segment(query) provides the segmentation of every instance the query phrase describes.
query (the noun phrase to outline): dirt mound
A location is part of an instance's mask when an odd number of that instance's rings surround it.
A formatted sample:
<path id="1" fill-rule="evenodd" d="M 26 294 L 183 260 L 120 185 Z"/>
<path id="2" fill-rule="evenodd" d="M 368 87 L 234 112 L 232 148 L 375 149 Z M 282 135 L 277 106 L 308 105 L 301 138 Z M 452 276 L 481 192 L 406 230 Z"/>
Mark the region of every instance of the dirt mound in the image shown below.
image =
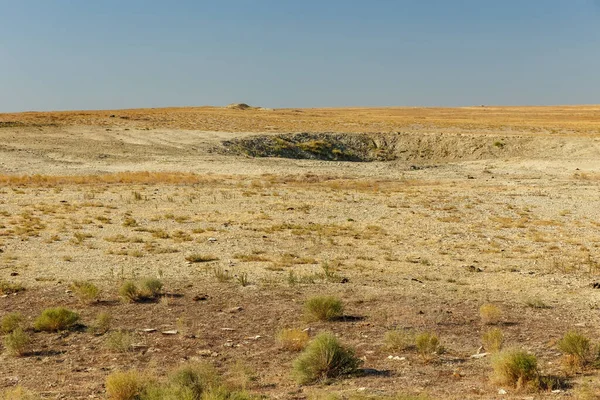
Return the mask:
<path id="1" fill-rule="evenodd" d="M 230 109 L 243 110 L 251 109 L 254 108 L 245 103 L 233 103 L 228 105 L 224 108 Z"/>

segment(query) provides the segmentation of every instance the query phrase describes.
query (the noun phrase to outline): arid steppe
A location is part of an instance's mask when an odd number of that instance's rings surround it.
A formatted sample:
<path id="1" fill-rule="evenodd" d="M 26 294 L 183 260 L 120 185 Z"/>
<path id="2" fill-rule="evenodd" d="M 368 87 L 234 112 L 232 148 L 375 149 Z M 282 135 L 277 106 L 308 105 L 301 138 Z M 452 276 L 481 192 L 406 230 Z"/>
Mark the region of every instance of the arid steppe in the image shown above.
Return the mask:
<path id="1" fill-rule="evenodd" d="M 235 107 L 218 107 L 0 114 L 0 318 L 19 312 L 29 343 L 17 356 L 1 345 L 0 391 L 22 388 L 44 399 L 107 398 L 105 383 L 110 374 L 131 369 L 161 378 L 185 362 L 213 364 L 228 386 L 271 399 L 488 399 L 600 399 L 600 251 L 600 106 L 530 107 L 477 107 L 455 108 L 270 109 Z M 279 334 L 287 328 L 307 333 L 310 340 L 323 332 L 332 332 L 363 361 L 356 373 L 325 381 L 299 385 L 292 372 L 293 360 L 301 354 L 286 347 Z M 502 383 L 491 365 L 498 352 L 481 337 L 491 330 L 502 333 L 504 349 L 520 349 L 537 356 L 536 385 Z M 33 326 L 43 309 L 60 306 L 79 313 L 80 319 L 72 329 L 46 332 Z M 343 316 L 326 322 L 306 319 L 305 300 L 320 295 L 336 296 L 344 305 Z M 125 281 L 138 283 L 147 278 L 156 278 L 164 285 L 156 296 L 125 302 L 120 289 Z M 568 331 L 590 340 L 585 356 L 577 360 L 558 344 Z M 83 299 L 72 282 L 88 282 L 101 291 L 92 298 Z M 435 335 L 440 344 L 426 351 L 412 341 L 424 333 Z M 110 316 L 111 323 L 100 330 L 98 315 Z M 128 337 L 129 345 L 114 345 L 117 335 Z M 393 334 L 406 340 L 402 346 Z"/>

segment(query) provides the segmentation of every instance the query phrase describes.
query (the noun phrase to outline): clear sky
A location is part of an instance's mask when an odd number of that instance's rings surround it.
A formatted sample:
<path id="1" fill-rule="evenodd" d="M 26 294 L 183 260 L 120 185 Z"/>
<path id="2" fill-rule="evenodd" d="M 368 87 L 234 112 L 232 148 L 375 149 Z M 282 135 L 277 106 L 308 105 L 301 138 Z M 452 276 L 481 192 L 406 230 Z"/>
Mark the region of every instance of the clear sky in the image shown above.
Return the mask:
<path id="1" fill-rule="evenodd" d="M 267 107 L 368 106 L 450 106 L 491 104 L 517 105 L 538 104 L 600 104 L 600 0 L 201 0 L 0 0 L 0 111 L 121 108 L 202 105 L 223 105 L 237 101 Z"/>

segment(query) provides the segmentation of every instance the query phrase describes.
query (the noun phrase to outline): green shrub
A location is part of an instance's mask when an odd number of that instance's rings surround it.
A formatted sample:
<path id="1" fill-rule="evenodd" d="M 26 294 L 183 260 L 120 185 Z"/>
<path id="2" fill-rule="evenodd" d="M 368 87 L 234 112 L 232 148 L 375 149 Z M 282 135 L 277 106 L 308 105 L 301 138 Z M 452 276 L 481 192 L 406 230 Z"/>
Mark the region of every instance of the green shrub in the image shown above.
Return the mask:
<path id="1" fill-rule="evenodd" d="M 22 356 L 26 353 L 28 348 L 31 341 L 29 335 L 22 330 L 22 329 L 18 327 L 4 337 L 4 346 L 8 354 L 17 357 Z"/>
<path id="2" fill-rule="evenodd" d="M 4 316 L 0 322 L 0 331 L 5 334 L 11 333 L 18 328 L 22 327 L 23 323 L 23 316 L 19 313 L 14 312 L 8 314 Z"/>
<path id="3" fill-rule="evenodd" d="M 333 296 L 316 296 L 307 300 L 304 305 L 304 313 L 307 320 L 312 321 L 331 321 L 343 317 L 343 305 L 340 299 Z"/>
<path id="4" fill-rule="evenodd" d="M 119 289 L 119 294 L 121 298 L 124 302 L 133 302 L 137 301 L 140 297 L 140 293 L 135 283 L 131 281 L 125 281 Z"/>
<path id="5" fill-rule="evenodd" d="M 576 367 L 583 367 L 590 361 L 591 351 L 590 339 L 583 335 L 575 331 L 570 331 L 564 335 L 564 336 L 557 344 L 558 349 L 567 356 L 567 364 Z"/>
<path id="6" fill-rule="evenodd" d="M 531 385 L 537 386 L 539 379 L 539 375 L 537 367 L 537 357 L 522 350 L 516 349 L 511 349 L 500 352 L 492 358 L 492 365 L 494 372 L 492 378 L 496 383 L 504 385 L 510 385 L 518 389 Z"/>
<path id="7" fill-rule="evenodd" d="M 498 328 L 493 328 L 486 331 L 482 336 L 482 342 L 484 347 L 486 351 L 491 352 L 496 352 L 500 351 L 503 345 L 504 341 L 504 336 L 502 330 Z"/>
<path id="8" fill-rule="evenodd" d="M 62 307 L 58 307 L 56 308 L 49 308 L 43 311 L 41 315 L 34 321 L 34 328 L 39 331 L 59 331 L 72 329 L 79 320 L 79 315 L 76 313 Z"/>
<path id="9" fill-rule="evenodd" d="M 438 352 L 441 349 L 438 337 L 434 333 L 428 332 L 424 332 L 417 335 L 415 339 L 415 345 L 417 349 L 424 361 L 430 361 L 434 354 Z"/>
<path id="10" fill-rule="evenodd" d="M 75 295 L 79 298 L 81 302 L 86 303 L 91 303 L 98 300 L 100 292 L 99 288 L 91 282 L 85 281 L 76 281 L 71 284 L 71 289 Z"/>
<path id="11" fill-rule="evenodd" d="M 106 391 L 109 400 L 142 400 L 142 395 L 147 384 L 147 380 L 140 371 L 133 370 L 122 372 L 116 372 L 109 375 L 106 380 Z"/>
<path id="12" fill-rule="evenodd" d="M 352 349 L 342 346 L 338 340 L 333 334 L 327 333 L 322 333 L 317 336 L 307 347 L 304 351 L 293 363 L 293 372 L 298 382 L 302 384 L 306 384 L 335 378 L 356 372 L 361 363 L 360 359 L 356 358 Z"/>
<path id="13" fill-rule="evenodd" d="M 392 351 L 403 351 L 408 349 L 414 345 L 415 340 L 414 335 L 402 330 L 392 330 L 385 333 L 384 342 L 386 349 Z"/>
<path id="14" fill-rule="evenodd" d="M 148 278 L 143 280 L 141 285 L 140 296 L 146 298 L 150 299 L 158 297 L 161 293 L 163 287 L 163 283 L 159 279 L 153 278 Z"/>

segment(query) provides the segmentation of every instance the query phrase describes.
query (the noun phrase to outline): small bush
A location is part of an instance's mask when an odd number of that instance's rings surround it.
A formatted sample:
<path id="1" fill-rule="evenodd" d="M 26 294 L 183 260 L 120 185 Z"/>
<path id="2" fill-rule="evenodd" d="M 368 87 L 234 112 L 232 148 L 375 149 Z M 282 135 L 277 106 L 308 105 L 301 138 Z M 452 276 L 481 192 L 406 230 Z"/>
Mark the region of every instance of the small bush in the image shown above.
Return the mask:
<path id="1" fill-rule="evenodd" d="M 138 371 L 131 370 L 124 372 L 115 372 L 108 376 L 106 380 L 106 390 L 109 400 L 140 400 L 147 382 L 146 378 Z"/>
<path id="2" fill-rule="evenodd" d="M 343 317 L 343 305 L 340 299 L 333 296 L 316 296 L 307 300 L 304 305 L 304 313 L 307 320 L 312 321 L 331 321 Z"/>
<path id="3" fill-rule="evenodd" d="M 493 328 L 486 331 L 482 336 L 482 342 L 484 347 L 486 351 L 491 352 L 496 352 L 500 351 L 503 345 L 504 341 L 504 336 L 502 330 L 498 328 Z"/>
<path id="4" fill-rule="evenodd" d="M 128 352 L 132 350 L 135 343 L 135 335 L 129 332 L 125 331 L 117 331 L 110 333 L 107 338 L 105 343 L 107 348 L 114 351 L 121 353 Z"/>
<path id="5" fill-rule="evenodd" d="M 105 312 L 100 312 L 97 316 L 94 323 L 93 328 L 94 333 L 100 335 L 108 332 L 111 326 L 112 321 L 112 317 L 109 313 Z"/>
<path id="6" fill-rule="evenodd" d="M 386 349 L 393 351 L 402 351 L 406 350 L 414 345 L 415 339 L 413 335 L 405 331 L 401 330 L 392 330 L 385 333 L 384 342 Z"/>
<path id="7" fill-rule="evenodd" d="M 564 336 L 557 344 L 558 349 L 566 355 L 566 365 L 573 367 L 583 367 L 590 361 L 591 351 L 590 339 L 579 333 L 574 331 L 570 331 L 564 335 Z"/>
<path id="8" fill-rule="evenodd" d="M 432 356 L 441 349 L 438 337 L 433 333 L 428 332 L 424 332 L 417 335 L 415 339 L 415 345 L 420 355 L 425 362 L 431 360 Z"/>
<path id="9" fill-rule="evenodd" d="M 539 379 L 539 375 L 537 367 L 537 357 L 522 350 L 513 349 L 502 351 L 492 358 L 492 365 L 494 372 L 492 379 L 499 384 L 506 385 L 510 385 L 518 389 L 523 388 L 529 385 L 537 386 Z"/>
<path id="10" fill-rule="evenodd" d="M 99 288 L 91 282 L 85 281 L 76 281 L 71 284 L 71 289 L 81 302 L 86 303 L 91 303 L 98 300 L 100 292 Z"/>
<path id="11" fill-rule="evenodd" d="M 169 383 L 173 386 L 187 391 L 192 394 L 192 399 L 196 400 L 205 399 L 207 392 L 212 391 L 220 387 L 221 381 L 219 376 L 214 368 L 208 364 L 196 363 L 189 363 L 178 368 L 169 375 Z"/>
<path id="12" fill-rule="evenodd" d="M 4 316 L 0 322 L 0 331 L 5 334 L 9 334 L 18 328 L 21 328 L 23 324 L 23 316 L 19 313 L 14 312 L 8 314 Z"/>
<path id="13" fill-rule="evenodd" d="M 154 298 L 158 297 L 161 293 L 163 287 L 163 283 L 159 279 L 153 278 L 148 278 L 142 281 L 140 295 L 145 298 Z"/>
<path id="14" fill-rule="evenodd" d="M 51 308 L 44 310 L 40 316 L 34 321 L 34 328 L 39 331 L 58 331 L 72 329 L 79 320 L 79 315 L 76 313 L 61 307 Z"/>
<path id="15" fill-rule="evenodd" d="M 133 302 L 137 301 L 140 297 L 139 290 L 134 282 L 130 281 L 125 281 L 119 289 L 119 294 L 121 298 L 124 302 Z"/>
<path id="16" fill-rule="evenodd" d="M 487 302 L 486 304 L 482 305 L 479 310 L 481 319 L 483 323 L 487 325 L 492 324 L 496 324 L 500 322 L 502 317 L 502 311 L 496 306 Z"/>
<path id="17" fill-rule="evenodd" d="M 8 354 L 17 357 L 22 356 L 26 353 L 28 348 L 31 341 L 29 335 L 20 328 L 17 328 L 5 336 L 4 341 L 4 345 Z"/>
<path id="18" fill-rule="evenodd" d="M 277 336 L 277 341 L 282 349 L 289 351 L 299 351 L 303 350 L 306 346 L 309 340 L 309 336 L 308 332 L 298 329 L 282 329 Z"/>
<path id="19" fill-rule="evenodd" d="M 307 347 L 301 355 L 294 361 L 293 366 L 294 375 L 299 383 L 306 384 L 335 378 L 356 372 L 361 363 L 360 359 L 356 358 L 352 349 L 342 346 L 338 340 L 333 334 L 327 333 L 322 333 L 317 336 Z"/>

